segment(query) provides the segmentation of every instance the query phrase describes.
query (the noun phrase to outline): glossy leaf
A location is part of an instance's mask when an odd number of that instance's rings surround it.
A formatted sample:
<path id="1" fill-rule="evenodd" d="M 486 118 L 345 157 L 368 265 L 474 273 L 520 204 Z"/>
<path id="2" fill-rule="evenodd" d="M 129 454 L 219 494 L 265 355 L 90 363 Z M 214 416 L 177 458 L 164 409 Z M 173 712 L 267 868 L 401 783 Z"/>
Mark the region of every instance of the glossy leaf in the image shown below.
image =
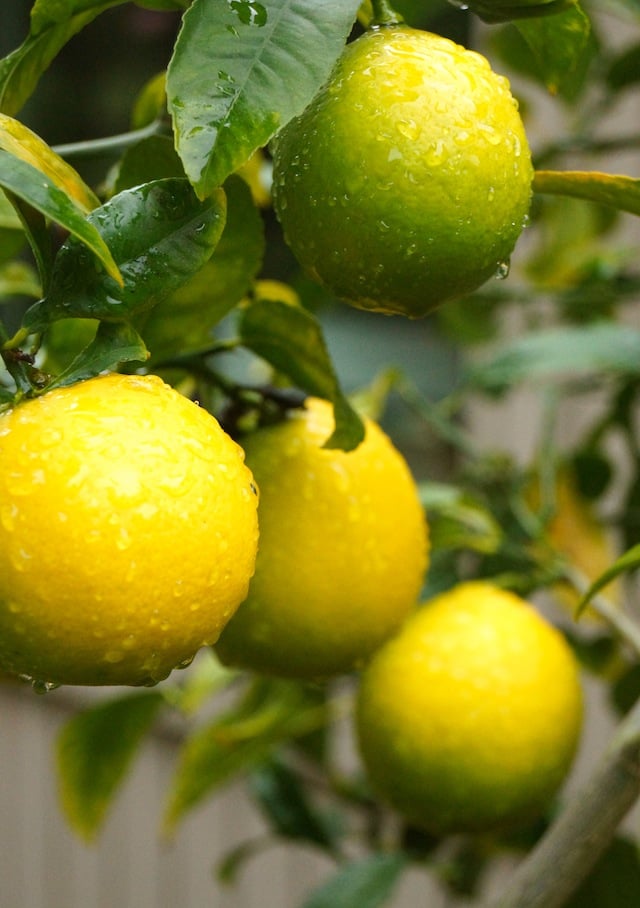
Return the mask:
<path id="1" fill-rule="evenodd" d="M 596 595 L 618 577 L 626 572 L 637 570 L 640 565 L 640 544 L 631 548 L 621 556 L 591 584 L 586 592 L 578 604 L 578 615 L 582 612 Z"/>
<path id="2" fill-rule="evenodd" d="M 56 756 L 62 807 L 70 824 L 86 839 L 93 839 L 103 823 L 109 806 L 146 733 L 154 722 L 164 701 L 162 695 L 156 692 L 142 692 L 90 707 L 76 715 L 64 726 L 57 742 Z"/>
<path id="3" fill-rule="evenodd" d="M 550 93 L 557 94 L 560 90 L 564 81 L 572 78 L 574 73 L 583 65 L 584 55 L 590 53 L 589 37 L 591 28 L 589 19 L 577 3 L 556 15 L 534 18 L 518 19 L 515 25 L 529 46 L 537 62 L 541 76 Z"/>
<path id="4" fill-rule="evenodd" d="M 0 186 L 28 204 L 49 219 L 63 227 L 94 255 L 103 266 L 116 286 L 122 279 L 112 254 L 96 226 L 85 215 L 85 211 L 62 189 L 48 177 L 31 164 L 0 149 Z"/>
<path id="5" fill-rule="evenodd" d="M 374 853 L 358 861 L 347 864 L 325 884 L 319 888 L 303 903 L 302 908 L 376 908 L 388 904 L 401 874 L 406 865 L 406 858 L 401 852 L 385 854 Z"/>
<path id="6" fill-rule="evenodd" d="M 491 393 L 502 393 L 520 382 L 544 379 L 577 378 L 596 373 L 639 375 L 640 371 L 640 332 L 622 324 L 598 322 L 584 326 L 552 329 L 522 336 L 502 346 L 486 362 L 477 364 L 469 370 L 468 379 L 471 385 Z"/>
<path id="7" fill-rule="evenodd" d="M 11 115 L 16 113 L 31 95 L 41 77 L 58 53 L 70 39 L 102 12 L 127 0 L 118 0 L 36 0 L 31 12 L 31 25 L 29 35 L 17 49 L 0 61 L 0 110 Z"/>
<path id="8" fill-rule="evenodd" d="M 145 345 L 138 333 L 126 322 L 99 322 L 94 338 L 46 388 L 47 391 L 55 387 L 72 384 L 95 376 L 106 370 L 111 370 L 126 362 L 135 362 L 144 363 L 149 355 Z"/>
<path id="9" fill-rule="evenodd" d="M 244 181 L 235 176 L 226 181 L 224 189 L 227 196 L 227 218 L 221 238 L 209 261 L 189 280 L 173 294 L 160 302 L 149 314 L 141 330 L 155 362 L 171 356 L 178 350 L 183 354 L 196 351 L 210 345 L 214 326 L 246 295 L 262 263 L 265 244 L 263 222 L 252 200 L 250 191 Z"/>
<path id="10" fill-rule="evenodd" d="M 326 721 L 326 710 L 314 700 L 307 700 L 304 690 L 300 685 L 288 682 L 259 680 L 254 684 L 245 698 L 235 707 L 196 730 L 187 740 L 181 753 L 165 817 L 165 827 L 170 832 L 185 814 L 218 788 L 240 774 L 245 773 L 268 756 L 279 742 L 308 733 Z"/>
<path id="11" fill-rule="evenodd" d="M 534 178 L 534 192 L 571 196 L 611 207 L 640 216 L 640 180 L 622 175 L 612 175 L 598 172 L 568 171 L 537 171 Z"/>
<path id="12" fill-rule="evenodd" d="M 40 137 L 14 118 L 0 114 L 0 149 L 30 164 L 45 175 L 55 186 L 73 199 L 81 210 L 86 214 L 99 205 L 99 201 L 97 197 L 76 171 L 48 146 Z"/>
<path id="13" fill-rule="evenodd" d="M 311 394 L 330 400 L 334 404 L 335 430 L 324 447 L 353 450 L 364 438 L 364 427 L 360 418 L 342 392 L 329 355 L 319 321 L 305 309 L 282 302 L 259 300 L 245 309 L 240 319 L 239 332 L 243 344 L 293 381 L 297 386 Z"/>
<path id="14" fill-rule="evenodd" d="M 89 221 L 110 246 L 125 282 L 121 289 L 110 276 L 97 269 L 83 246 L 71 237 L 57 255 L 48 296 L 25 314 L 25 325 L 32 330 L 41 330 L 52 321 L 67 317 L 81 317 L 111 320 L 129 320 L 138 313 L 149 309 L 160 299 L 187 281 L 209 258 L 222 232 L 226 208 L 225 196 L 221 189 L 206 201 L 198 201 L 186 179 L 156 181 L 122 192 L 89 215 Z"/>
<path id="15" fill-rule="evenodd" d="M 224 4 L 213 0 L 194 0 L 184 19 L 167 73 L 167 94 L 169 110 L 173 118 L 177 149 L 189 177 L 200 196 L 208 194 L 249 158 L 254 151 L 268 142 L 276 130 L 302 111 L 328 76 L 343 47 L 358 10 L 359 0 L 235 0 Z"/>

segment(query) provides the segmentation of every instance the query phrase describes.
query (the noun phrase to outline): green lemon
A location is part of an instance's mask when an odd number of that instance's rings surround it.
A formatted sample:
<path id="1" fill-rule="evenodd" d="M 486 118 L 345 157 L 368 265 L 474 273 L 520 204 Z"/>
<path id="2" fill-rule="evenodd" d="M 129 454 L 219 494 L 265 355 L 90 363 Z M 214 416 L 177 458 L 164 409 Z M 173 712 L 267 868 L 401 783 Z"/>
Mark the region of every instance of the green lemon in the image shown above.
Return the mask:
<path id="1" fill-rule="evenodd" d="M 577 663 L 564 637 L 531 606 L 513 594 L 481 581 L 462 584 L 428 602 L 408 620 L 399 634 L 376 652 L 363 674 L 357 702 L 357 726 L 360 751 L 374 788 L 412 822 L 436 834 L 488 831 L 525 821 L 543 811 L 568 773 L 578 742 L 582 717 L 582 696 Z"/>
<path id="2" fill-rule="evenodd" d="M 370 30 L 347 47 L 331 78 L 303 113 L 286 125 L 274 139 L 274 205 L 289 245 L 304 268 L 338 297 L 360 308 L 417 317 L 425 315 L 444 301 L 472 292 L 493 275 L 505 273 L 513 249 L 528 217 L 533 170 L 525 131 L 507 79 L 493 72 L 485 58 L 440 36 L 394 24 Z"/>

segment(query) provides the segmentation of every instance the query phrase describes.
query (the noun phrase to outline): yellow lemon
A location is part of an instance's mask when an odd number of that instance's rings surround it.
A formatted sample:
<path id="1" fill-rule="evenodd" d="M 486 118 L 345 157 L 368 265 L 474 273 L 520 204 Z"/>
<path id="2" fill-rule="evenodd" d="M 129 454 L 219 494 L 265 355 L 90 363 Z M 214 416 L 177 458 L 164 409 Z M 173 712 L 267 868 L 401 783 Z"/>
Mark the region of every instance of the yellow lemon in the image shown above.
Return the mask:
<path id="1" fill-rule="evenodd" d="M 245 447 L 247 460 L 260 487 L 260 546 L 248 597 L 223 632 L 216 649 L 224 662 L 275 675 L 319 679 L 351 670 L 396 630 L 417 601 L 427 561 L 426 523 L 409 466 L 377 424 L 366 420 L 366 439 L 352 452 L 322 448 L 333 428 L 333 409 L 327 402 L 311 398 L 304 409 L 293 411 L 286 421 L 248 436 Z"/>
<path id="2" fill-rule="evenodd" d="M 214 642 L 228 619 L 245 596 L 254 567 L 257 544 L 257 495 L 241 449 L 226 435 L 211 415 L 154 376 L 129 376 L 110 374 L 58 389 L 18 405 L 0 417 L 0 667 L 43 684 L 150 684 L 191 659 L 200 646 Z"/>
<path id="3" fill-rule="evenodd" d="M 357 726 L 360 751 L 374 788 L 411 821 L 436 834 L 485 831 L 523 821 L 543 811 L 569 771 L 578 741 L 582 717 L 582 696 L 577 663 L 564 637 L 520 597 L 484 582 L 468 582 L 431 600 L 407 621 L 401 632 L 376 653 L 364 672 L 357 700 Z"/>
<path id="4" fill-rule="evenodd" d="M 337 296 L 361 308 L 416 317 L 425 315 L 445 300 L 471 293 L 494 274 L 505 275 L 511 253 L 528 217 L 533 171 L 525 131 L 507 79 L 493 71 L 485 57 L 437 35 L 396 24 L 372 29 L 347 46 L 330 79 L 304 112 L 283 128 L 274 141 L 273 203 L 290 247 L 304 268 Z"/>

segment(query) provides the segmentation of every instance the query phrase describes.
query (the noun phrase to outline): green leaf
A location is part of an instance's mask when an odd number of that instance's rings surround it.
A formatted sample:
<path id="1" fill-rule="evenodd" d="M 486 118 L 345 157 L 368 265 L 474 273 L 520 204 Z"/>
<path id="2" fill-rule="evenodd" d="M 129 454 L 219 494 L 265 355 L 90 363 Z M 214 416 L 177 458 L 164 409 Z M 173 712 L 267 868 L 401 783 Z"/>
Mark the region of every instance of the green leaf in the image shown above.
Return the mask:
<path id="1" fill-rule="evenodd" d="M 364 436 L 364 427 L 360 418 L 342 392 L 329 355 L 319 322 L 306 310 L 283 302 L 258 300 L 244 310 L 240 319 L 239 330 L 242 343 L 308 393 L 330 400 L 334 404 L 335 430 L 324 447 L 351 450 L 358 446 Z"/>
<path id="2" fill-rule="evenodd" d="M 48 295 L 26 313 L 24 323 L 30 330 L 41 330 L 52 321 L 68 317 L 82 317 L 109 320 L 130 320 L 135 314 L 149 309 L 160 299 L 187 281 L 210 257 L 224 226 L 226 202 L 222 189 L 203 202 L 198 200 L 186 179 L 168 179 L 148 183 L 120 193 L 90 214 L 88 220 L 110 246 L 125 283 L 121 289 L 110 276 L 98 270 L 82 244 L 70 237 L 57 254 Z"/>
<path id="3" fill-rule="evenodd" d="M 167 178 L 185 178 L 184 170 L 170 138 L 165 136 L 150 136 L 127 149 L 119 164 L 113 192 L 118 193 L 145 183 Z"/>
<path id="4" fill-rule="evenodd" d="M 582 885 L 566 905 L 566 908 L 636 908 L 640 903 L 640 854 L 636 843 L 621 836 L 616 836 L 607 850 Z"/>
<path id="5" fill-rule="evenodd" d="M 495 553 L 500 547 L 503 534 L 499 525 L 482 501 L 460 488 L 448 484 L 435 482 L 423 482 L 419 488 L 421 501 L 429 516 L 430 537 L 433 549 L 467 549 L 487 554 Z"/>
<path id="6" fill-rule="evenodd" d="M 533 183 L 534 192 L 576 197 L 640 216 L 640 180 L 622 175 L 613 175 L 597 172 L 565 171 L 536 171 Z"/>
<path id="7" fill-rule="evenodd" d="M 550 93 L 557 94 L 567 80 L 571 80 L 576 72 L 585 64 L 585 57 L 593 52 L 589 40 L 591 28 L 589 19 L 577 3 L 556 15 L 530 19 L 520 19 L 514 24 L 529 46 L 536 60 L 545 85 Z"/>
<path id="8" fill-rule="evenodd" d="M 335 822 L 335 818 L 316 808 L 311 802 L 305 789 L 297 775 L 282 760 L 272 759 L 262 764 L 252 773 L 249 781 L 251 792 L 269 821 L 274 832 L 281 837 L 308 842 L 333 852 L 336 848 L 340 833 Z"/>
<path id="9" fill-rule="evenodd" d="M 183 354 L 206 348 L 212 341 L 212 329 L 248 292 L 262 264 L 265 245 L 263 221 L 253 202 L 249 188 L 241 178 L 232 175 L 226 182 L 224 188 L 227 198 L 227 218 L 221 238 L 209 261 L 179 289 L 169 297 L 162 300 L 149 314 L 141 330 L 154 362 L 173 356 L 178 351 Z"/>
<path id="10" fill-rule="evenodd" d="M 126 0 L 45 0 L 36 0 L 31 12 L 30 34 L 17 49 L 0 61 L 0 109 L 8 114 L 16 113 L 33 92 L 41 76 L 64 45 L 85 26 L 103 11 L 121 4 Z"/>
<path id="11" fill-rule="evenodd" d="M 199 728 L 187 740 L 181 753 L 165 816 L 165 829 L 171 831 L 184 814 L 201 802 L 205 797 L 237 775 L 245 773 L 268 756 L 276 745 L 285 740 L 305 734 L 326 722 L 326 708 L 307 698 L 303 687 L 296 683 L 260 679 L 256 681 L 242 701 L 228 712 Z"/>
<path id="12" fill-rule="evenodd" d="M 582 326 L 552 329 L 522 336 L 504 345 L 494 353 L 488 361 L 471 367 L 467 377 L 471 386 L 492 393 L 502 393 L 521 382 L 544 379 L 557 380 L 562 377 L 574 379 L 600 373 L 638 375 L 640 371 L 640 332 L 621 324 L 597 322 Z"/>
<path id="13" fill-rule="evenodd" d="M 118 285 L 122 280 L 119 270 L 107 245 L 94 224 L 85 217 L 85 211 L 64 191 L 47 176 L 31 164 L 0 149 L 0 186 L 22 200 L 48 218 L 66 229 L 89 250 L 93 253 L 106 270 L 113 284 Z"/>
<path id="14" fill-rule="evenodd" d="M 378 908 L 388 902 L 392 895 L 395 886 L 406 865 L 406 857 L 401 853 L 386 854 L 378 853 L 346 865 L 324 885 L 314 891 L 301 908 Z"/>
<path id="15" fill-rule="evenodd" d="M 609 87 L 615 91 L 635 85 L 640 79 L 640 43 L 637 43 L 626 49 L 613 60 L 606 73 L 606 80 Z"/>
<path id="16" fill-rule="evenodd" d="M 106 370 L 110 370 L 125 362 L 146 362 L 149 354 L 143 341 L 134 328 L 127 323 L 99 322 L 95 336 L 91 343 L 74 358 L 67 368 L 45 387 L 47 392 L 55 387 L 73 384 L 78 381 L 93 377 Z"/>
<path id="17" fill-rule="evenodd" d="M 597 578 L 590 586 L 579 602 L 577 610 L 578 616 L 587 607 L 595 595 L 622 574 L 635 570 L 640 566 L 640 544 L 634 546 L 613 562 L 613 564 Z"/>
<path id="18" fill-rule="evenodd" d="M 167 74 L 168 108 L 173 118 L 177 149 L 189 177 L 200 196 L 208 194 L 249 158 L 256 149 L 265 145 L 276 131 L 304 109 L 328 76 L 343 47 L 359 7 L 359 0 L 240 0 L 223 3 L 216 0 L 194 0 L 184 18 Z"/>
<path id="19" fill-rule="evenodd" d="M 164 701 L 162 695 L 156 692 L 142 692 L 94 706 L 76 715 L 64 726 L 57 741 L 56 760 L 60 784 L 60 794 L 62 807 L 70 824 L 87 840 L 94 838 L 105 818 L 107 810 L 144 736 L 156 718 Z"/>

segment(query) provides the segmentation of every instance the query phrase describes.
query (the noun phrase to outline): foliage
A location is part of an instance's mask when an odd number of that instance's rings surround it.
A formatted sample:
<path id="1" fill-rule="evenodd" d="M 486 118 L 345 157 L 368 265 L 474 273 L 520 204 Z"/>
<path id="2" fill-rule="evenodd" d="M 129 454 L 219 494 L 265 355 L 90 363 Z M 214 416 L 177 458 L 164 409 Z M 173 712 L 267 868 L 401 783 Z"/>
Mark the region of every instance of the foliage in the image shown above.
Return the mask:
<path id="1" fill-rule="evenodd" d="M 610 171 L 612 155 L 638 150 L 638 130 L 612 132 L 608 120 L 639 89 L 640 8 L 636 0 L 471 1 L 464 10 L 418 0 L 398 0 L 398 8 L 411 26 L 466 34 L 482 19 L 483 49 L 497 70 L 509 71 L 532 137 L 536 171 L 530 227 L 514 254 L 510 276 L 429 315 L 429 331 L 456 358 L 456 381 L 439 399 L 396 363 L 375 362 L 367 386 L 352 396 L 333 357 L 327 329 L 338 303 L 309 282 L 288 253 L 269 205 L 269 142 L 322 87 L 346 41 L 389 13 L 388 3 L 346 0 L 143 0 L 151 15 L 178 23 L 162 73 L 152 73 L 128 112 L 131 128 L 125 135 L 50 145 L 29 124 L 29 101 L 38 98 L 62 49 L 94 21 L 129 0 L 35 0 L 24 40 L 0 61 L 0 409 L 107 370 L 154 371 L 216 414 L 235 436 L 277 419 L 307 392 L 332 401 L 335 415 L 334 447 L 354 448 L 362 438 L 361 404 L 401 412 L 403 421 L 451 453 L 445 480 L 414 459 L 432 529 L 433 556 L 424 597 L 469 578 L 484 578 L 546 602 L 588 671 L 606 688 L 623 722 L 590 789 L 523 829 L 486 839 L 438 840 L 400 821 L 373 797 L 359 767 L 338 766 L 331 744 L 335 726 L 352 712 L 353 677 L 334 687 L 264 679 L 224 670 L 207 650 L 190 669 L 150 691 L 113 699 L 79 712 L 61 734 L 57 754 L 64 812 L 82 836 L 97 837 L 131 763 L 155 723 L 171 721 L 180 729 L 181 746 L 164 816 L 167 831 L 229 782 L 244 779 L 274 838 L 303 841 L 336 861 L 335 873 L 300 908 L 391 906 L 396 886 L 408 866 L 433 875 L 450 895 L 485 901 L 484 880 L 496 857 L 508 851 L 522 856 L 522 873 L 507 888 L 501 906 L 534 905 L 530 880 L 547 885 L 545 907 L 595 904 L 621 908 L 637 903 L 640 873 L 637 842 L 618 833 L 619 822 L 638 794 L 638 666 L 640 631 L 632 608 L 635 572 L 640 565 L 640 452 L 637 439 L 640 339 L 632 308 L 640 292 L 640 275 L 631 232 L 640 197 L 638 178 Z M 578 494 L 615 534 L 618 556 L 601 576 L 584 575 L 553 536 L 557 480 L 569 470 Z M 468 427 L 464 417 L 476 406 L 508 408 L 532 428 L 533 450 L 518 459 L 496 440 L 489 450 Z M 264 842 L 238 845 L 219 866 L 220 879 L 231 880 Z M 539 139 L 533 126 L 550 104 L 556 120 Z M 572 437 L 562 433 L 568 413 L 588 413 Z M 611 40 L 608 22 L 622 21 L 626 42 Z M 578 611 L 567 610 L 559 587 L 571 588 Z M 262 295 L 263 278 L 278 281 L 281 293 Z M 105 162 L 97 178 L 86 164 L 99 153 Z M 392 334 L 395 320 L 379 319 L 379 335 Z M 612 603 L 615 579 L 624 605 Z M 585 828 L 587 806 L 596 811 Z"/>

